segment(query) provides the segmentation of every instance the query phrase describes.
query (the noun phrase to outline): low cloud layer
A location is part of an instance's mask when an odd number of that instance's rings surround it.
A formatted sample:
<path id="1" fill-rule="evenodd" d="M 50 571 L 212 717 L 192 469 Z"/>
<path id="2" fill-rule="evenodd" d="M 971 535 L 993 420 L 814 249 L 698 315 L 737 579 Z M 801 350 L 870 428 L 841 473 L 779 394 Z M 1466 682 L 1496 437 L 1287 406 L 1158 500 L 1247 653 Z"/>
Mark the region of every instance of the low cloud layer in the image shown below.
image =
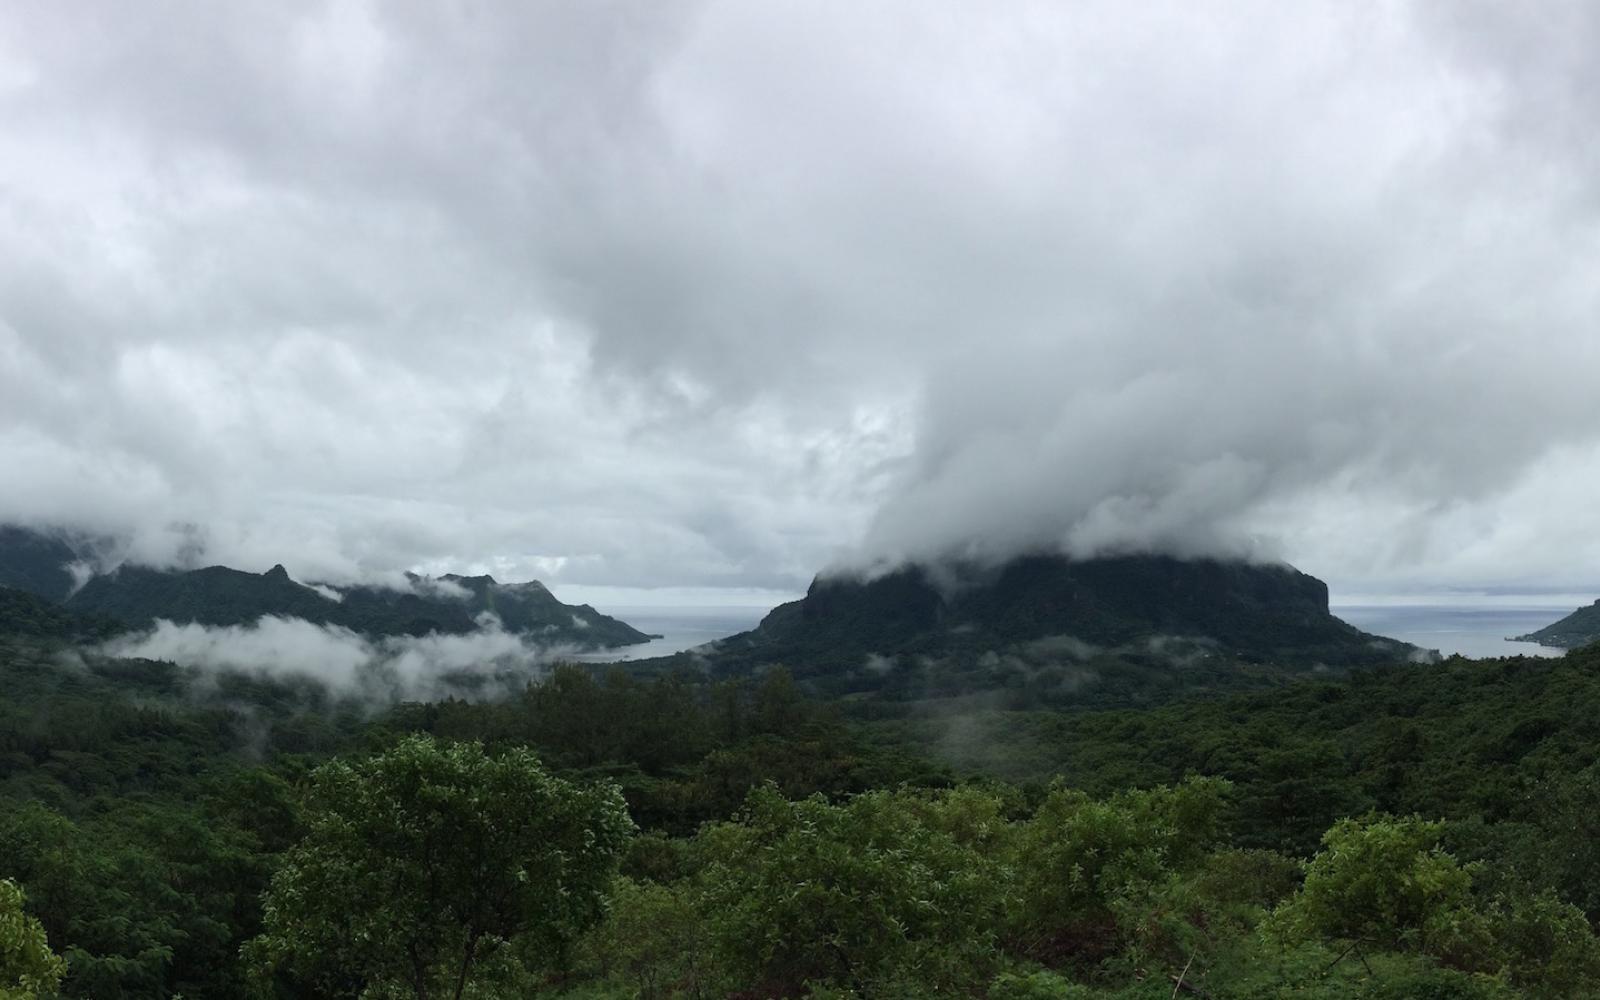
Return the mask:
<path id="1" fill-rule="evenodd" d="M 210 670 L 312 678 L 343 694 L 386 700 L 424 700 L 473 694 L 477 683 L 487 683 L 494 692 L 519 689 L 561 656 L 561 650 L 538 646 L 490 621 L 479 631 L 463 635 L 396 636 L 371 639 L 341 627 L 314 624 L 301 619 L 264 616 L 252 625 L 218 627 L 160 621 L 149 631 L 121 636 L 104 644 L 98 651 L 108 656 L 159 660 Z"/>
<path id="2" fill-rule="evenodd" d="M 817 567 L 1056 546 L 1077 554 L 1143 549 L 1282 557 L 1347 589 L 1600 587 L 1600 337 L 1600 138 L 1600 13 L 1579 0 L 1517 8 L 1473 2 L 1158 4 L 946 3 L 455 5 L 444 9 L 308 0 L 271 5 L 25 6 L 0 23 L 0 463 L 11 470 L 0 517 L 124 532 L 146 562 L 216 561 L 336 582 L 455 570 L 582 587 L 800 590 Z"/>

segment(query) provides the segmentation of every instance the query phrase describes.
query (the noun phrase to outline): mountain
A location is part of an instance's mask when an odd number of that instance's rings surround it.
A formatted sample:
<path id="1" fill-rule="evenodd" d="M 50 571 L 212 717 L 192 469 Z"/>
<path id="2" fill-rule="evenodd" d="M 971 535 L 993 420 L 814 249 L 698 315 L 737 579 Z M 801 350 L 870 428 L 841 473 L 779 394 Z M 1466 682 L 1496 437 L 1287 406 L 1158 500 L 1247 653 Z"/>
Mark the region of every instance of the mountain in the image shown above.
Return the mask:
<path id="1" fill-rule="evenodd" d="M 608 647 L 648 641 L 651 637 L 586 605 L 571 606 L 561 603 L 541 583 L 500 584 L 491 577 L 410 577 L 410 591 L 359 585 L 355 587 L 310 586 L 294 581 L 281 564 L 259 575 L 217 565 L 190 571 L 172 571 L 125 565 L 115 572 L 92 578 L 64 603 L 68 610 L 108 616 L 135 627 L 145 627 L 157 619 L 214 626 L 249 624 L 264 615 L 299 618 L 319 624 L 340 626 L 368 635 L 424 635 L 432 632 L 463 634 L 481 628 L 480 617 L 493 612 L 505 629 L 553 643 L 569 643 L 586 647 Z"/>
<path id="2" fill-rule="evenodd" d="M 474 630 L 481 615 L 493 613 L 507 631 L 540 637 L 548 641 L 590 647 L 612 647 L 641 643 L 656 638 L 587 605 L 568 605 L 561 602 L 539 581 L 502 584 L 489 575 L 467 577 L 448 573 L 436 580 L 407 574 L 418 594 L 377 587 L 326 588 L 342 596 L 341 605 L 351 614 L 379 619 L 396 613 L 418 624 L 418 619 L 438 618 L 437 626 L 422 631 L 463 632 Z"/>
<path id="3" fill-rule="evenodd" d="M 876 578 L 818 577 L 802 600 L 775 607 L 755 630 L 727 639 L 706 655 L 713 668 L 730 674 L 778 662 L 834 693 L 883 690 L 900 677 L 919 672 L 918 689 L 960 693 L 1043 684 L 1072 689 L 1105 682 L 1109 671 L 1125 673 L 1128 663 L 1166 684 L 1180 665 L 1191 683 L 1202 676 L 1224 682 L 1241 668 L 1337 668 L 1397 662 L 1423 655 L 1413 645 L 1364 633 L 1330 614 L 1326 584 L 1291 567 L 1141 555 L 1076 561 L 1061 556 L 1033 555 L 993 568 L 907 566 Z"/>
<path id="4" fill-rule="evenodd" d="M 163 570 L 127 564 L 112 572 L 90 578 L 81 586 L 69 567 L 110 544 L 62 532 L 47 532 L 0 524 L 0 587 L 15 590 L 0 602 L 0 632 L 5 630 L 7 613 L 51 634 L 99 634 L 117 622 L 124 627 L 145 627 L 157 619 L 217 626 L 248 624 L 265 615 L 300 618 L 316 623 L 341 626 L 368 635 L 422 635 L 432 632 L 463 634 L 481 628 L 480 617 L 493 612 L 505 629 L 549 643 L 602 649 L 645 642 L 653 637 L 585 605 L 564 605 L 539 581 L 504 585 L 487 576 L 445 576 L 436 580 L 408 574 L 408 588 L 310 586 L 294 581 L 281 564 L 260 575 L 221 566 L 185 571 Z M 44 606 L 21 601 L 21 593 L 62 607 L 54 619 Z"/>
<path id="5" fill-rule="evenodd" d="M 560 628 L 579 628 L 579 634 L 606 640 L 599 644 L 613 646 L 642 642 L 654 638 L 597 611 L 590 605 L 569 606 L 561 602 L 538 580 L 515 584 L 500 584 L 490 575 L 467 577 L 448 573 L 439 579 L 464 589 L 470 593 L 469 604 L 479 612 L 490 611 L 497 615 L 507 630 L 517 632 L 535 632 Z"/>
<path id="6" fill-rule="evenodd" d="M 263 614 L 303 618 L 321 623 L 330 622 L 324 608 L 333 602 L 292 581 L 281 565 L 259 575 L 219 566 L 189 571 L 159 570 L 130 564 L 91 579 L 65 602 L 72 610 L 101 614 L 135 626 L 146 626 L 159 617 L 179 623 L 195 622 L 208 625 L 231 625 L 252 622 Z"/>
<path id="7" fill-rule="evenodd" d="M 1555 623 L 1530 633 L 1515 637 L 1515 641 L 1528 641 L 1555 648 L 1572 649 L 1600 641 L 1600 599 L 1593 604 L 1580 608 Z"/>
<path id="8" fill-rule="evenodd" d="M 1135 556 L 1076 561 L 1054 556 L 1029 556 L 989 571 L 960 568 L 943 580 L 922 566 L 911 566 L 871 580 L 842 577 L 815 579 L 805 599 L 775 608 L 751 636 L 751 643 L 803 652 L 830 648 L 887 655 L 936 652 L 953 648 L 993 648 L 1062 635 L 1098 647 L 1122 646 L 1158 638 L 1190 641 L 1240 660 L 1304 664 L 1352 665 L 1404 658 L 1416 650 L 1407 644 L 1367 634 L 1330 615 L 1326 584 L 1291 567 L 1155 556 Z"/>

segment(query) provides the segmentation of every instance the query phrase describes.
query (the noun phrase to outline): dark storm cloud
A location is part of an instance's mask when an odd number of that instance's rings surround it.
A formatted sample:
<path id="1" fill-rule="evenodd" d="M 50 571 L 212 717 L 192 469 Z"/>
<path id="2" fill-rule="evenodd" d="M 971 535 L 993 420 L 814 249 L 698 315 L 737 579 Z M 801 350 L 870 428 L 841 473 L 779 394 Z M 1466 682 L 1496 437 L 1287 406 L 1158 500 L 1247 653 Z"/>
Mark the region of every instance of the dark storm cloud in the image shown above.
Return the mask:
<path id="1" fill-rule="evenodd" d="M 0 496 L 0 516 L 132 531 L 137 558 L 170 559 L 183 545 L 255 569 L 285 560 L 304 578 L 381 577 L 407 567 L 478 568 L 571 584 L 795 589 L 819 565 L 1036 548 L 1257 553 L 1360 584 L 1587 583 L 1596 577 L 1590 469 L 1599 437 L 1595 170 L 1596 20 L 1584 5 L 1339 4 L 1061 5 L 1023 4 L 332 4 L 19 6 L 0 28 L 0 460 L 20 473 Z"/>

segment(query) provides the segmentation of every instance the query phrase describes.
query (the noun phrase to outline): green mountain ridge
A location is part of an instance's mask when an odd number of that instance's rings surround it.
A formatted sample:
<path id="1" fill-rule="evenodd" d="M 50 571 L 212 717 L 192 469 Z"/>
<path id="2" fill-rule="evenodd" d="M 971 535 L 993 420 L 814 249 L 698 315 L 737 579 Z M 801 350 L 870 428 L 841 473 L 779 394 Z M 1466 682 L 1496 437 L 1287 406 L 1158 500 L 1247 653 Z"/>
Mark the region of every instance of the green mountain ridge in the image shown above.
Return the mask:
<path id="1" fill-rule="evenodd" d="M 213 626 L 246 625 L 265 615 L 299 618 L 318 624 L 338 626 L 369 635 L 467 634 L 483 627 L 485 614 L 494 614 L 506 630 L 558 643 L 571 643 L 588 647 L 609 647 L 649 641 L 650 636 L 587 606 L 568 606 L 557 600 L 541 583 L 502 585 L 490 578 L 441 577 L 451 587 L 439 587 L 430 578 L 412 577 L 413 591 L 367 586 L 314 588 L 294 581 L 280 564 L 260 575 L 218 566 L 189 571 L 166 571 L 127 566 L 90 580 L 64 603 L 69 610 L 91 612 L 120 620 L 139 628 L 159 619 Z M 449 593 L 452 586 L 465 592 L 462 597 Z"/>
<path id="2" fill-rule="evenodd" d="M 564 605 L 539 581 L 503 585 L 489 576 L 467 577 L 452 574 L 435 579 L 407 574 L 411 590 L 370 586 L 334 586 L 296 582 L 281 564 L 259 575 L 219 565 L 191 570 L 165 570 L 130 564 L 88 579 L 80 588 L 66 566 L 82 557 L 69 538 L 12 527 L 0 527 L 0 585 L 58 608 L 63 619 L 48 626 L 53 634 L 77 634 L 67 622 L 78 617 L 102 633 L 110 622 L 125 628 L 147 628 L 159 619 L 210 626 L 248 625 L 266 616 L 302 619 L 374 636 L 464 634 L 478 631 L 492 614 L 504 629 L 553 645 L 606 648 L 646 642 L 653 637 L 588 605 Z M 36 628 L 48 616 L 15 596 L 17 620 Z M 0 614 L 0 628 L 9 620 Z"/>

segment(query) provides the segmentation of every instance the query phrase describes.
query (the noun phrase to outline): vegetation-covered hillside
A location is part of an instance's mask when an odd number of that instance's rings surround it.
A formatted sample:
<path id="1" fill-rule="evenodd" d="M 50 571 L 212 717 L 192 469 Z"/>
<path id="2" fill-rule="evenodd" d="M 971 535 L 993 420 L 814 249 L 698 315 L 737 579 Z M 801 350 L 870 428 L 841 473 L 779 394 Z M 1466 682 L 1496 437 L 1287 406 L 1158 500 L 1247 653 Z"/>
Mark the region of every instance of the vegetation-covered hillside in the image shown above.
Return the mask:
<path id="1" fill-rule="evenodd" d="M 1063 636 L 1097 648 L 1124 648 L 1158 641 L 1189 647 L 1194 654 L 1252 662 L 1344 666 L 1394 661 L 1415 652 L 1412 646 L 1361 632 L 1329 614 L 1327 585 L 1288 566 L 1150 556 L 1111 557 L 1085 560 L 1043 555 L 1018 558 L 996 568 L 908 566 L 875 578 L 818 577 L 803 600 L 776 608 L 758 629 L 726 644 L 729 655 L 738 650 L 812 664 L 875 655 L 886 657 L 939 656 L 1008 648 Z"/>
<path id="2" fill-rule="evenodd" d="M 1571 649 L 1600 641 L 1600 599 L 1593 604 L 1580 608 L 1555 623 L 1528 634 L 1516 637 L 1520 641 L 1530 641 L 1553 647 Z"/>
<path id="3" fill-rule="evenodd" d="M 55 640 L 10 636 L 0 649 L 0 868 L 64 965 L 62 997 L 266 996 L 825 997 L 1171 997 L 1174 990 L 1218 997 L 1583 997 L 1597 994 L 1600 779 L 1600 650 L 1545 659 L 1413 664 L 1150 710 L 1060 713 L 905 704 L 899 714 L 813 700 L 780 669 L 744 681 L 563 667 L 510 698 L 393 705 L 365 703 L 319 684 L 84 656 Z M 553 825 L 523 836 L 526 817 L 546 814 Z"/>
<path id="4" fill-rule="evenodd" d="M 588 606 L 565 606 L 538 582 L 502 586 L 490 577 L 444 577 L 441 582 L 413 576 L 410 590 L 376 587 L 310 587 L 293 580 L 281 565 L 259 575 L 219 566 L 190 571 L 166 571 L 125 565 L 112 573 L 94 577 L 64 603 L 68 609 L 96 613 L 141 628 L 158 619 L 215 626 L 250 624 L 265 614 L 339 626 L 368 635 L 464 634 L 482 627 L 481 616 L 492 613 L 504 628 L 544 640 L 588 647 L 607 647 L 647 641 L 651 637 Z"/>
<path id="5" fill-rule="evenodd" d="M 111 619 L 69 611 L 28 591 L 0 586 L 0 636 L 90 640 L 109 637 L 124 628 L 121 623 Z"/>

